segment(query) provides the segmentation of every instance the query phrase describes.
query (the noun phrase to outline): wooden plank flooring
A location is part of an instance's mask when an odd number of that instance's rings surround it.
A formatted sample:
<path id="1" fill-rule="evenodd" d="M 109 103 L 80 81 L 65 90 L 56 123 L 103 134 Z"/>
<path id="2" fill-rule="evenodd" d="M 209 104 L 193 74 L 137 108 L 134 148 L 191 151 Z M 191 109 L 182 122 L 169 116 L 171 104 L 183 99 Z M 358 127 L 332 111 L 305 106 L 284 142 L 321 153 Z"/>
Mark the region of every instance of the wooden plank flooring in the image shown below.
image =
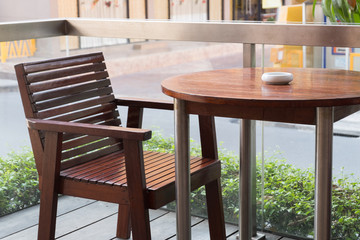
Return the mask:
<path id="1" fill-rule="evenodd" d="M 110 240 L 117 239 L 115 236 L 117 216 L 117 205 L 93 200 L 64 196 L 59 198 L 57 223 L 56 232 L 56 239 L 67 240 L 78 240 L 82 239 L 103 240 L 105 239 Z M 39 207 L 38 205 L 0 218 L 0 239 L 9 240 L 19 240 L 23 239 L 32 240 L 37 238 L 37 228 Z M 152 210 L 150 212 L 152 239 L 167 239 L 176 240 L 175 213 L 161 209 L 156 211 Z M 192 239 L 201 240 L 209 240 L 208 225 L 207 220 L 197 217 L 192 217 Z M 228 240 L 236 240 L 237 230 L 237 225 L 226 224 L 226 229 Z M 270 234 L 266 234 L 266 239 L 271 240 L 290 240 L 287 238 L 281 237 Z"/>

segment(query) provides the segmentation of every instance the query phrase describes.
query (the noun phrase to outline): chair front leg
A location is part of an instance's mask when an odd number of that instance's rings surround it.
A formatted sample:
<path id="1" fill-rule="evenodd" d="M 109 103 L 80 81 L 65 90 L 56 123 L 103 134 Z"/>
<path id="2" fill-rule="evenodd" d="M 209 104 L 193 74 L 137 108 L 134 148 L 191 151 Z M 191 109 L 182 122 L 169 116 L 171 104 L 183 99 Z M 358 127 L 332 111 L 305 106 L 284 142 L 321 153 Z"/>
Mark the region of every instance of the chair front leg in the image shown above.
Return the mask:
<path id="1" fill-rule="evenodd" d="M 57 211 L 59 178 L 60 168 L 61 155 L 62 133 L 52 132 L 46 132 L 45 137 L 45 144 L 43 157 L 42 162 L 42 181 L 40 201 L 39 228 L 38 226 L 38 240 L 51 240 L 55 238 L 56 216 Z"/>
<path id="2" fill-rule="evenodd" d="M 131 140 L 124 140 L 124 144 L 126 167 L 127 181 L 129 196 L 130 204 L 132 236 L 134 240 L 150 240 L 151 238 L 149 216 L 149 211 L 147 207 L 146 198 L 146 187 L 144 165 L 143 157 L 142 142 Z"/>

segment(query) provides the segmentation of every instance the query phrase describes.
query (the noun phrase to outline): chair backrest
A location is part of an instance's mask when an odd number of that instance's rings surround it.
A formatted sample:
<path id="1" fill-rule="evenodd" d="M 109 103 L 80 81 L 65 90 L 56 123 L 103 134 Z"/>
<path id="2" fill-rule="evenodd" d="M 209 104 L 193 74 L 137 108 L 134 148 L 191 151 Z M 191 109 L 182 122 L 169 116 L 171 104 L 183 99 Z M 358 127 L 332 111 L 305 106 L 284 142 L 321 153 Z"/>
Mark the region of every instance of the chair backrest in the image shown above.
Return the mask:
<path id="1" fill-rule="evenodd" d="M 102 53 L 94 53 L 82 55 L 28 63 L 19 64 L 15 66 L 16 73 L 26 118 L 45 119 L 72 122 L 87 123 L 119 126 L 121 124 L 111 85 Z M 70 167 L 80 163 L 86 162 L 105 155 L 122 149 L 122 145 L 121 140 L 117 139 L 93 137 L 93 136 L 70 134 L 63 134 L 62 163 L 62 169 Z M 39 175 L 41 175 L 41 160 L 43 151 L 44 137 L 42 132 L 29 129 L 32 146 L 35 157 Z"/>

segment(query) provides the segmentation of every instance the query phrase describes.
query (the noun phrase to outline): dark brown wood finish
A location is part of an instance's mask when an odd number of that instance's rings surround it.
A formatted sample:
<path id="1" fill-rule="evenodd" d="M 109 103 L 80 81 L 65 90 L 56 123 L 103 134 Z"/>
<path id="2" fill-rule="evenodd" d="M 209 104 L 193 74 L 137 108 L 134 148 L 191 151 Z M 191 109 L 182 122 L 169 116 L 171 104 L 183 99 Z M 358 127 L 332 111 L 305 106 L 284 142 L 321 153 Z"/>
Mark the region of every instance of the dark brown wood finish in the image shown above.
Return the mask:
<path id="1" fill-rule="evenodd" d="M 202 156 L 210 158 L 218 159 L 217 145 L 215 125 L 215 120 L 213 116 L 205 116 L 199 115 L 199 122 L 201 142 Z M 221 184 L 220 179 L 217 179 L 205 186 L 206 191 L 206 195 L 207 205 L 210 209 L 217 209 L 219 211 L 214 211 L 208 212 L 209 225 L 220 225 L 224 219 L 224 214 L 223 209 L 218 209 L 216 206 L 223 206 L 221 195 Z M 220 229 L 210 229 L 210 236 L 215 239 L 221 239 L 226 236 L 226 232 L 219 228 Z"/>
<path id="2" fill-rule="evenodd" d="M 174 104 L 164 101 L 133 99 L 118 99 L 114 97 L 102 53 L 96 53 L 16 65 L 15 67 L 39 177 L 39 185 L 41 192 L 40 214 L 38 239 L 54 239 L 56 219 L 57 201 L 58 194 L 62 194 L 111 202 L 119 204 L 118 222 L 116 236 L 120 238 L 129 238 L 131 228 L 134 239 L 151 239 L 148 208 L 156 209 L 175 200 L 175 157 L 171 154 L 152 152 L 142 152 L 142 142 L 151 138 L 151 130 L 141 129 L 143 108 L 152 108 L 172 110 Z M 203 153 L 204 157 L 196 157 L 191 160 L 191 170 L 192 190 L 205 185 L 208 197 L 209 225 L 212 239 L 225 239 L 221 192 L 219 182 L 221 171 L 221 166 L 216 154 L 216 145 L 214 141 L 214 126 L 203 121 L 201 125 Z M 129 106 L 127 127 L 121 127 L 117 105 Z M 221 216 L 217 220 L 214 216 Z"/>
<path id="3" fill-rule="evenodd" d="M 243 69 L 230 69 L 193 73 L 170 78 L 162 82 L 162 91 L 169 96 L 187 101 L 187 112 L 196 114 L 213 115 L 259 120 L 311 124 L 315 124 L 316 107 L 335 107 L 335 120 L 339 120 L 360 109 L 356 105 L 360 104 L 360 72 L 356 72 L 341 70 L 320 69 L 286 68 L 245 68 Z M 264 72 L 277 72 L 280 71 L 291 72 L 295 78 L 289 85 L 270 85 L 262 82 L 261 77 Z"/>

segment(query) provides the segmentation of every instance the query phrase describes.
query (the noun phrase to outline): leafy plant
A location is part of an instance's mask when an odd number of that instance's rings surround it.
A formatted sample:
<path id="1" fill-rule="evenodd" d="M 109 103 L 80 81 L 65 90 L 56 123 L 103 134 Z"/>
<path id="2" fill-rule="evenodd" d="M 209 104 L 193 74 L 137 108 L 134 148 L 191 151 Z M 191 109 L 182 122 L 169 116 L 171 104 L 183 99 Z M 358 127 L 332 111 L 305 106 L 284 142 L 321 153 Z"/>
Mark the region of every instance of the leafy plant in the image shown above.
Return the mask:
<path id="1" fill-rule="evenodd" d="M 25 208 L 33 205 L 39 203 L 40 194 L 38 188 L 38 175 L 35 166 L 34 158 L 32 152 L 28 149 L 24 149 L 20 153 L 10 152 L 7 156 L 0 158 L 0 216 Z"/>
<path id="2" fill-rule="evenodd" d="M 322 8 L 325 16 L 329 17 L 330 21 L 334 23 L 338 20 L 345 23 L 360 23 L 360 0 L 322 0 L 321 3 Z M 314 0 L 313 5 L 313 14 L 314 16 L 315 7 L 317 0 Z"/>

